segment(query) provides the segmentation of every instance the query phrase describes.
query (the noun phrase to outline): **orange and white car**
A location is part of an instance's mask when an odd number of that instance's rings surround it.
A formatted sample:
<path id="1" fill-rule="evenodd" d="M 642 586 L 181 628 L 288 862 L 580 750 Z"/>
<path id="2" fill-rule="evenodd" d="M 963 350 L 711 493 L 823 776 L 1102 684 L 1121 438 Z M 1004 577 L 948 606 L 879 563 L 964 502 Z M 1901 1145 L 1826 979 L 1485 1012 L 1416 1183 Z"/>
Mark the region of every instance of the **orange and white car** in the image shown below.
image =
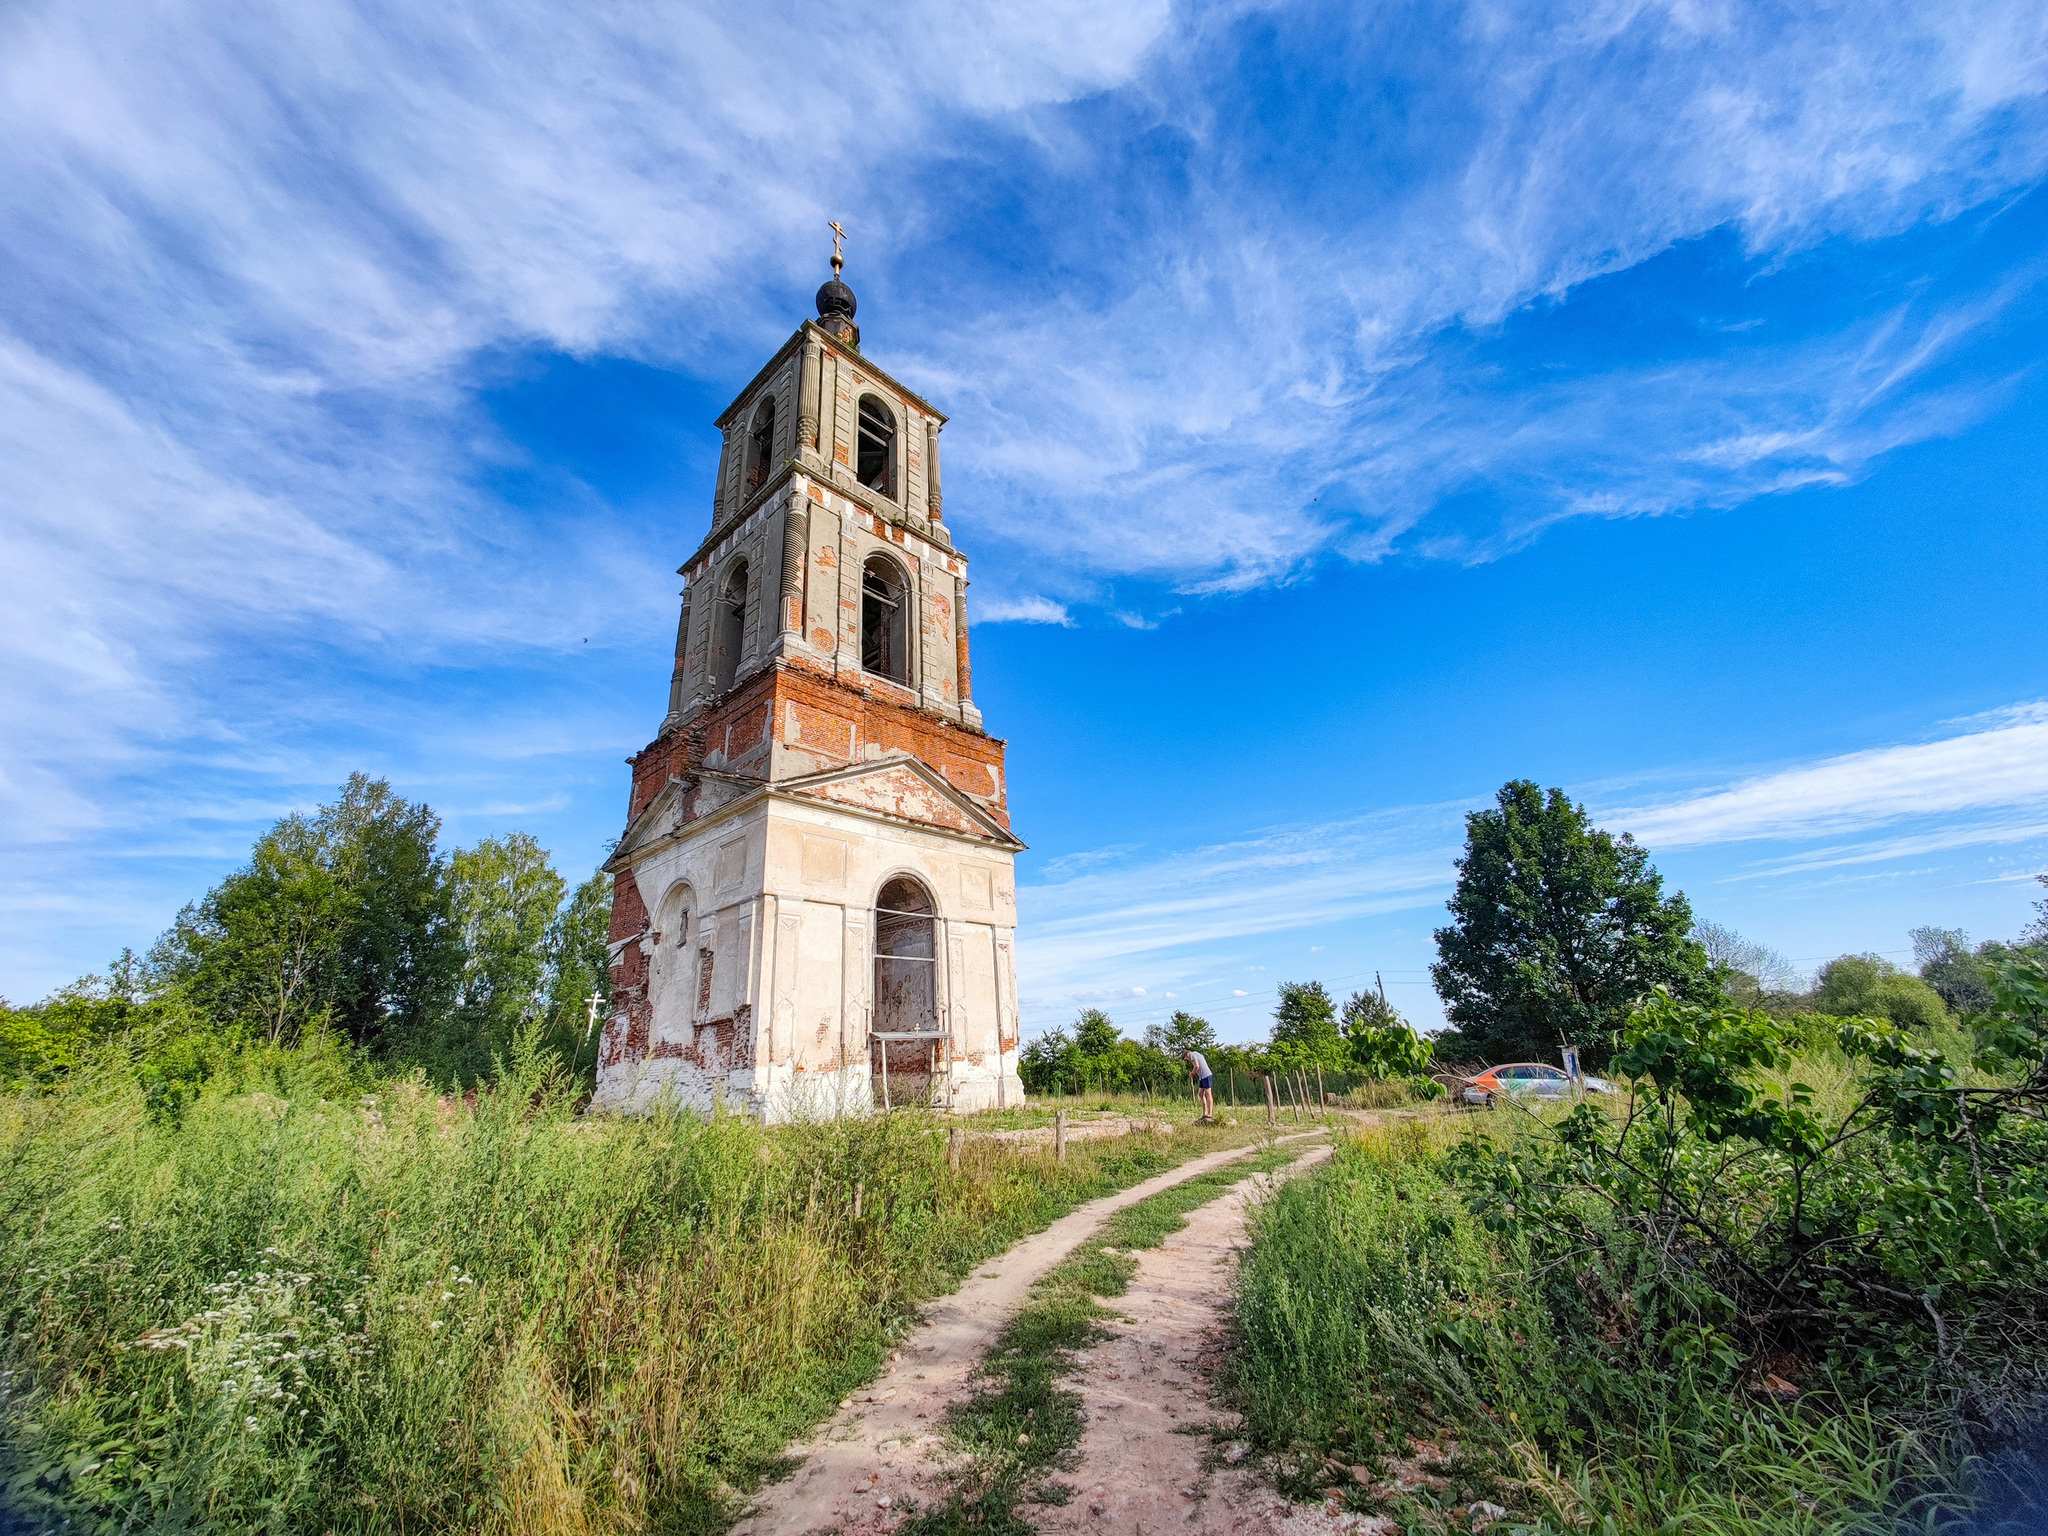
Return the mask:
<path id="1" fill-rule="evenodd" d="M 1490 1068 L 1463 1081 L 1459 1096 L 1464 1103 L 1492 1107 L 1504 1097 L 1550 1100 L 1562 1099 L 1574 1091 L 1574 1082 L 1561 1068 L 1543 1063 L 1514 1063 Z M 1613 1093 L 1615 1085 L 1607 1080 L 1587 1075 L 1581 1077 L 1578 1084 L 1585 1092 Z"/>

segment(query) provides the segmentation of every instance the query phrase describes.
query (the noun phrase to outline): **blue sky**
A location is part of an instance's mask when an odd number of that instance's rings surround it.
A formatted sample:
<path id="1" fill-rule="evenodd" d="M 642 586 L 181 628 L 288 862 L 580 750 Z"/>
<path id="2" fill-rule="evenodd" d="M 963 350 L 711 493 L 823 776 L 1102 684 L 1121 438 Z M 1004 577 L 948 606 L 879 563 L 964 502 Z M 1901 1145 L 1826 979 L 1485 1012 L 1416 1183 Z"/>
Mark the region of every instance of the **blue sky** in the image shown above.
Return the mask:
<path id="1" fill-rule="evenodd" d="M 441 810 L 453 841 L 530 829 L 578 876 L 620 827 L 625 769 L 663 709 L 678 564 L 706 527 L 716 413 L 809 307 L 839 218 L 869 353 L 946 408 L 948 515 L 975 565 L 977 697 L 1012 752 L 1027 1020 L 1041 1026 L 1098 1002 L 1132 1028 L 1181 1003 L 1256 1035 L 1279 979 L 1370 980 L 1425 1024 L 1439 1017 L 1424 975 L 1465 813 L 1513 775 L 1562 785 L 1645 842 L 1698 909 L 1808 966 L 1849 949 L 1903 954 L 1918 922 L 2008 938 L 2027 921 L 2048 856 L 2048 378 L 2048 18 L 2037 4 L 1754 6 L 903 5 L 858 22 L 842 9 L 301 4 L 14 6 L 0 20 L 0 648 L 0 993 L 27 1000 L 155 934 L 271 821 L 366 768 Z"/>

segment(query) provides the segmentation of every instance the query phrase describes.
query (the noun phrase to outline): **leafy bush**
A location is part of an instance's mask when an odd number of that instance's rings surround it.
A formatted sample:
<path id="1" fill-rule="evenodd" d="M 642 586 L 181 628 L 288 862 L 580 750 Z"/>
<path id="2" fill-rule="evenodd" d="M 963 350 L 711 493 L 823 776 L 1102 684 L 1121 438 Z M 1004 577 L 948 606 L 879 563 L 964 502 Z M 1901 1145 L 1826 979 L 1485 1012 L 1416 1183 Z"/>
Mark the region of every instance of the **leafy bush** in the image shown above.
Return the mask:
<path id="1" fill-rule="evenodd" d="M 1830 1020 L 1825 1045 L 1794 1060 L 1797 1037 L 1763 1014 L 1658 996 L 1629 1020 L 1613 1066 L 1640 1086 L 1624 1109 L 1580 1105 L 1553 1122 L 1531 1114 L 1447 1144 L 1414 1128 L 1345 1148 L 1327 1172 L 1283 1190 L 1262 1215 L 1241 1278 L 1239 1387 L 1253 1431 L 1305 1487 L 1329 1479 L 1329 1451 L 1381 1472 L 1414 1456 L 1410 1437 L 1436 1437 L 1419 1485 L 1354 1490 L 1354 1501 L 1400 1504 L 1426 1525 L 1463 1499 L 1501 1498 L 1558 1529 L 1611 1520 L 1615 1529 L 1894 1530 L 1913 1507 L 1929 1520 L 1965 1501 L 1957 1479 L 1967 1450 L 2012 1430 L 2048 1391 L 2048 1134 L 2048 967 L 2011 955 L 1993 967 L 1994 1010 L 1972 1021 L 1962 1061 L 1882 1019 Z"/>
<path id="2" fill-rule="evenodd" d="M 1371 1078 L 1425 1078 L 1434 1050 L 1378 992 L 1359 991 L 1345 1003 L 1341 1029 L 1349 1049 L 1349 1067 Z"/>
<path id="3" fill-rule="evenodd" d="M 1872 1016 L 1906 1029 L 1931 1029 L 1947 1021 L 1948 1011 L 1940 995 L 1925 980 L 1902 973 L 1878 955 L 1841 956 L 1823 967 L 1808 1001 L 1812 1009 L 1826 1016 Z"/>

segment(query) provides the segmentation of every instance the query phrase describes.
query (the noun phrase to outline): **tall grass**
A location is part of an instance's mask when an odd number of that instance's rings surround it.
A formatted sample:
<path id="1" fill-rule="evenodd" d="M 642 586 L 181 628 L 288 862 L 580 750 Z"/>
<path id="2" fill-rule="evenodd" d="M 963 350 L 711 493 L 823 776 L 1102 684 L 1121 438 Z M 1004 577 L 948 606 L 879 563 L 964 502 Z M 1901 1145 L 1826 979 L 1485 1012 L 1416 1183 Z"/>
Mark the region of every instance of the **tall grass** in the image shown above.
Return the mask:
<path id="1" fill-rule="evenodd" d="M 175 1123 L 151 1114 L 126 1062 L 109 1058 L 82 1067 L 56 1088 L 0 1100 L 0 1434 L 8 1507 L 68 1530 L 678 1532 L 718 1529 L 788 1441 L 872 1373 L 919 1300 L 949 1288 L 973 1264 L 1071 1207 L 1229 1139 L 1214 1130 L 1072 1147 L 1066 1164 L 970 1140 L 957 1173 L 931 1120 L 908 1116 L 767 1130 L 735 1118 L 577 1119 L 566 1083 L 529 1057 L 469 1103 L 365 1072 L 341 1052 L 321 1046 L 248 1055 L 209 1085 Z"/>
<path id="2" fill-rule="evenodd" d="M 1730 1388 L 1715 1373 L 1669 1367 L 1670 1340 L 1689 1320 L 1638 1314 L 1650 1291 L 1630 1289 L 1622 1242 L 1599 1271 L 1532 1270 L 1526 1253 L 1486 1232 L 1446 1173 L 1444 1146 L 1462 1132 L 1439 1123 L 1369 1131 L 1343 1144 L 1326 1168 L 1286 1186 L 1256 1212 L 1253 1245 L 1240 1269 L 1234 1390 L 1252 1438 L 1297 1493 L 1339 1481 L 1353 1506 L 1391 1511 L 1415 1529 L 1465 1527 L 1473 1500 L 1498 1501 L 1539 1530 L 1831 1533 L 1908 1530 L 1937 1523 L 1955 1510 L 1959 1452 L 1931 1416 L 1891 1417 L 1829 1393 L 1821 1382 L 1790 1403 Z M 1637 1353 L 1660 1369 L 1632 1369 Z"/>

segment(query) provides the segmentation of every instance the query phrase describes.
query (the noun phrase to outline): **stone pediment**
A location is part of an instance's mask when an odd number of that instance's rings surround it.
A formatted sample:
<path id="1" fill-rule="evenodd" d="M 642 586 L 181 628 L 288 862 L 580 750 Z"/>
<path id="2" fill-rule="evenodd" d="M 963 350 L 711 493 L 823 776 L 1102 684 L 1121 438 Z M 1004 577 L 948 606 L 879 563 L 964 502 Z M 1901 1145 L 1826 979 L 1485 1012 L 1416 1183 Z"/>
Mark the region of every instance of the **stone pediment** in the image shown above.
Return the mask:
<path id="1" fill-rule="evenodd" d="M 996 820 L 924 762 L 907 754 L 897 753 L 873 761 L 787 781 L 772 786 L 776 791 L 994 843 L 1016 851 L 1026 846 Z"/>
<path id="2" fill-rule="evenodd" d="M 761 781 L 700 769 L 688 779 L 672 778 L 628 826 L 603 869 L 616 873 L 631 866 L 637 856 L 682 834 L 686 827 L 709 816 L 723 806 L 763 787 Z"/>

